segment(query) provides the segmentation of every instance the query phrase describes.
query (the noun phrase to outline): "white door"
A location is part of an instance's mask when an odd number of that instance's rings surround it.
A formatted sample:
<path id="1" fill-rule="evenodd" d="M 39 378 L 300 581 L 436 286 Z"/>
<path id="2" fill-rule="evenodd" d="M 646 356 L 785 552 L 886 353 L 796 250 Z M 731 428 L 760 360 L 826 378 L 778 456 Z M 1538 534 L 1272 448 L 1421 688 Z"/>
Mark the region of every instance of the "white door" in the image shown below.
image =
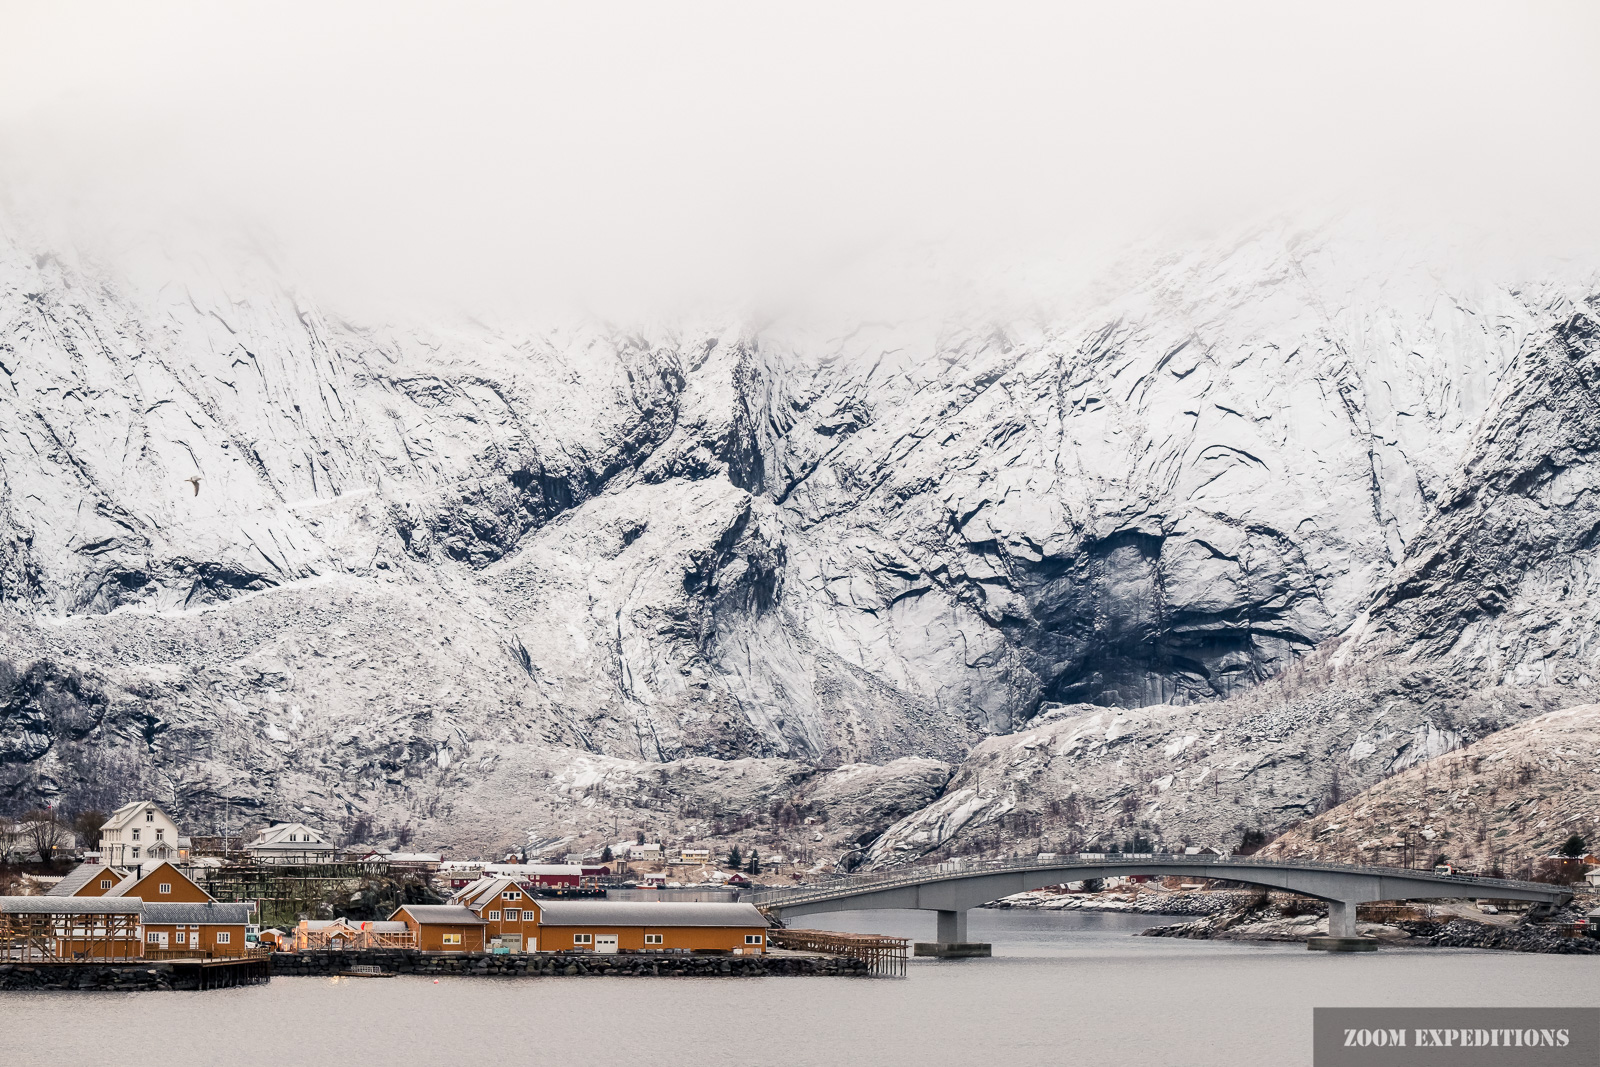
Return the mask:
<path id="1" fill-rule="evenodd" d="M 618 950 L 618 935 L 597 935 L 595 937 L 595 952 L 599 954 L 616 954 Z"/>

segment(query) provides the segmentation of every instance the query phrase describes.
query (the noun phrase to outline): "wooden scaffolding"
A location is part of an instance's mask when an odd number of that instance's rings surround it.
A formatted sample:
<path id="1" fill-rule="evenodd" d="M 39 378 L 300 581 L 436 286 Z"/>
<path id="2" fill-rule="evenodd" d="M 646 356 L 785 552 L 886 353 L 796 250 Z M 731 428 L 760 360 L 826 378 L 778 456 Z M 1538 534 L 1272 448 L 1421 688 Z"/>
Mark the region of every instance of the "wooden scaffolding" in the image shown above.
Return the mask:
<path id="1" fill-rule="evenodd" d="M 21 962 L 86 962 L 137 958 L 142 955 L 140 901 L 88 898 L 0 897 L 0 959 Z"/>
<path id="2" fill-rule="evenodd" d="M 314 930 L 308 921 L 302 920 L 295 929 L 293 935 L 293 951 L 319 950 L 412 949 L 417 947 L 415 934 L 409 927 L 402 929 L 388 929 L 403 924 L 393 923 L 380 924 L 353 920 L 338 920 Z"/>

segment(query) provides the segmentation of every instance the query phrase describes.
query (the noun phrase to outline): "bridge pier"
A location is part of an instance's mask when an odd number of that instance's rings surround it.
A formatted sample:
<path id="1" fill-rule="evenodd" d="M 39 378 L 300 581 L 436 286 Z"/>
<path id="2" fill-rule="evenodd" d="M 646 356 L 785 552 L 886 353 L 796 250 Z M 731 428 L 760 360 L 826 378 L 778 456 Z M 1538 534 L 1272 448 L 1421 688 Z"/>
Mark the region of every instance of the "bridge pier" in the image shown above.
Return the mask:
<path id="1" fill-rule="evenodd" d="M 967 939 L 967 912 L 963 910 L 940 910 L 936 912 L 937 918 L 937 941 L 941 943 L 965 943 Z"/>
<path id="2" fill-rule="evenodd" d="M 1337 952 L 1360 951 L 1376 951 L 1377 939 L 1358 936 L 1356 922 L 1356 902 L 1331 900 L 1328 903 L 1328 928 L 1326 936 L 1307 938 L 1308 950 Z"/>
<path id="3" fill-rule="evenodd" d="M 936 931 L 937 941 L 933 943 L 914 943 L 913 954 L 917 956 L 953 958 L 989 957 L 993 947 L 987 943 L 973 943 L 967 941 L 967 909 L 949 910 L 937 909 L 935 913 L 937 922 Z"/>

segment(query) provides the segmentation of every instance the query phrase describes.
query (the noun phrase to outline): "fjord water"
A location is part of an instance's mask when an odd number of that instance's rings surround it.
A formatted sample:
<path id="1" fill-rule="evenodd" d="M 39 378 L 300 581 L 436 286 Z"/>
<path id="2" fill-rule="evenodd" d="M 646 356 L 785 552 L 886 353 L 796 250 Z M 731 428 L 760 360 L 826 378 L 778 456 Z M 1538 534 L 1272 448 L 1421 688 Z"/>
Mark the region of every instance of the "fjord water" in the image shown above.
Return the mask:
<path id="1" fill-rule="evenodd" d="M 0 1064 L 90 1063 L 109 1054 L 126 1067 L 297 1067 L 301 1065 L 432 1067 L 449 1063 L 608 1065 L 806 1067 L 1117 1062 L 1276 1067 L 1310 1063 L 1311 1009 L 1316 1006 L 1428 1005 L 1443 1006 L 1600 1005 L 1600 962 L 1593 958 L 1451 950 L 1394 950 L 1352 955 L 1309 953 L 1303 945 L 1184 941 L 1129 936 L 1159 917 L 1104 914 L 974 910 L 968 935 L 993 943 L 995 958 L 957 961 L 913 960 L 907 980 L 792 978 L 749 979 L 521 978 L 274 979 L 268 986 L 196 993 L 0 993 Z M 860 912 L 808 917 L 803 925 L 932 939 L 931 913 Z"/>

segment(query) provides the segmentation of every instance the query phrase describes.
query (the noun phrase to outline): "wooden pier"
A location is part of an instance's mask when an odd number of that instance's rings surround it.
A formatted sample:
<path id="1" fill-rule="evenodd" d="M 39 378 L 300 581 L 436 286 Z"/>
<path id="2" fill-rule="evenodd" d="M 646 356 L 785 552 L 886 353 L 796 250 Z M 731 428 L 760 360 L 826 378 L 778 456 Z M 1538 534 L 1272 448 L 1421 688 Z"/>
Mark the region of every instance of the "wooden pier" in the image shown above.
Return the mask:
<path id="1" fill-rule="evenodd" d="M 866 963 L 872 975 L 882 977 L 906 977 L 908 939 L 874 935 L 851 934 L 828 931 L 774 928 L 768 931 L 768 946 L 787 950 L 820 953 L 856 959 Z"/>
<path id="2" fill-rule="evenodd" d="M 239 986 L 263 984 L 270 980 L 272 970 L 270 957 L 261 954 L 248 957 L 234 958 L 173 960 L 168 964 L 172 969 L 175 987 L 203 990 L 231 988 Z"/>

